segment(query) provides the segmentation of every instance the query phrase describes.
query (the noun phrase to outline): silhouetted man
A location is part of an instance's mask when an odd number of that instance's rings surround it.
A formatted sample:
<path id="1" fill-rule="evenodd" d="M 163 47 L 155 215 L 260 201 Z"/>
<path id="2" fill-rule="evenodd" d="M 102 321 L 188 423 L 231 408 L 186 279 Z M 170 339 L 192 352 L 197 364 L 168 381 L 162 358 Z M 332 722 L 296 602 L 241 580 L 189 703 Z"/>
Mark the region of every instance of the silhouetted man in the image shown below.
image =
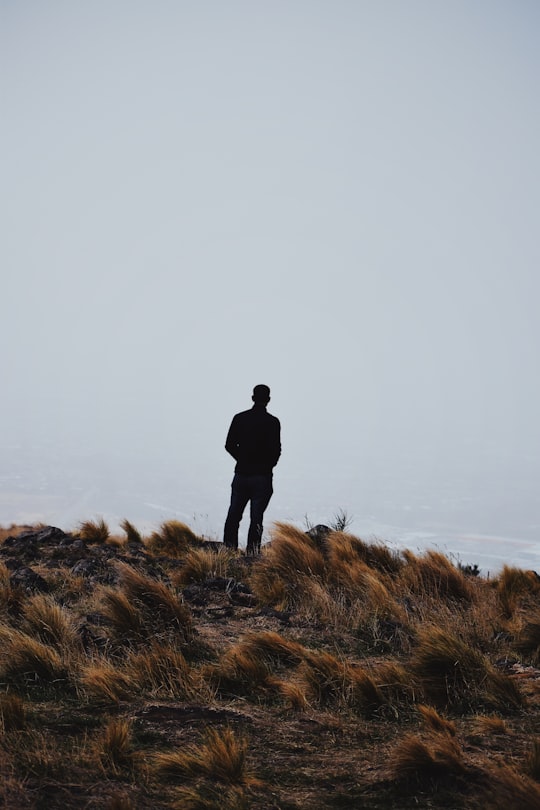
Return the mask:
<path id="1" fill-rule="evenodd" d="M 251 409 L 235 415 L 228 432 L 225 448 L 236 460 L 235 474 L 232 484 L 231 501 L 224 529 L 224 542 L 227 547 L 237 549 L 239 525 L 246 505 L 250 501 L 250 523 L 246 550 L 248 554 L 259 554 L 263 529 L 263 515 L 273 493 L 273 469 L 281 455 L 280 422 L 276 417 L 268 413 L 266 408 L 270 398 L 270 388 L 265 385 L 256 385 L 253 391 L 252 399 L 254 404 Z"/>

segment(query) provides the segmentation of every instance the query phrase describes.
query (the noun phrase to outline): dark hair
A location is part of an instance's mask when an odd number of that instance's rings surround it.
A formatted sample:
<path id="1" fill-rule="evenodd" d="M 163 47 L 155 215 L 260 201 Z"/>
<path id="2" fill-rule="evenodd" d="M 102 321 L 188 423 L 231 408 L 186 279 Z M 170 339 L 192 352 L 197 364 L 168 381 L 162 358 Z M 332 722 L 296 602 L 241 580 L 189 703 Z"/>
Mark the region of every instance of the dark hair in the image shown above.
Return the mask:
<path id="1" fill-rule="evenodd" d="M 252 397 L 255 402 L 268 402 L 270 398 L 270 389 L 267 385 L 261 384 L 255 386 L 253 390 L 253 397 Z"/>

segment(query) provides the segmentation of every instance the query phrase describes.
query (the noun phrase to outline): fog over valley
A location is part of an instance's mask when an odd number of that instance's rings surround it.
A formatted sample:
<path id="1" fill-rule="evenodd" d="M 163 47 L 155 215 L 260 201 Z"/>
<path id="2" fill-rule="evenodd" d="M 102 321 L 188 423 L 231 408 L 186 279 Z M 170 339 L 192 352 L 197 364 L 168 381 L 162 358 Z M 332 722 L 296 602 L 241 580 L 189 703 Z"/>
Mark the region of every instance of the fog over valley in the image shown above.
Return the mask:
<path id="1" fill-rule="evenodd" d="M 146 529 L 176 517 L 209 537 L 221 539 L 234 465 L 223 446 L 233 413 L 249 408 L 254 384 L 271 386 L 270 411 L 281 419 L 283 453 L 274 475 L 274 494 L 265 516 L 266 539 L 275 520 L 327 524 L 343 509 L 351 518 L 350 531 L 413 550 L 434 547 L 493 572 L 506 562 L 540 571 L 540 387 L 538 375 L 539 320 L 540 104 L 538 99 L 540 8 L 527 0 L 440 4 L 422 1 L 250 3 L 183 2 L 70 4 L 0 3 L 1 182 L 2 382 L 0 401 L 0 523 L 44 521 L 70 530 L 83 520 L 102 516 L 115 528 L 124 517 Z"/>

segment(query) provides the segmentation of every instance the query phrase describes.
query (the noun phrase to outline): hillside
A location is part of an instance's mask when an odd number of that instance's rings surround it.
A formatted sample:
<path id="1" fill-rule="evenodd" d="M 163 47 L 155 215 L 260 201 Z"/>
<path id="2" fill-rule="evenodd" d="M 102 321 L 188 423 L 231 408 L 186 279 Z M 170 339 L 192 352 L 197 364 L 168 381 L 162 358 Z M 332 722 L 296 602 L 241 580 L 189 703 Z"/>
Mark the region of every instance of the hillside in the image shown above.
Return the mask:
<path id="1" fill-rule="evenodd" d="M 278 523 L 260 558 L 247 558 L 199 537 L 181 522 L 167 522 L 147 538 L 126 521 L 122 537 L 111 536 L 105 523 L 84 522 L 74 534 L 51 527 L 13 527 L 0 531 L 0 803 L 7 810 L 70 808 L 226 810 L 314 810 L 346 808 L 540 809 L 540 580 L 535 573 L 507 567 L 492 581 L 459 569 L 440 553 L 398 553 L 343 532 L 317 527 L 309 532 Z"/>

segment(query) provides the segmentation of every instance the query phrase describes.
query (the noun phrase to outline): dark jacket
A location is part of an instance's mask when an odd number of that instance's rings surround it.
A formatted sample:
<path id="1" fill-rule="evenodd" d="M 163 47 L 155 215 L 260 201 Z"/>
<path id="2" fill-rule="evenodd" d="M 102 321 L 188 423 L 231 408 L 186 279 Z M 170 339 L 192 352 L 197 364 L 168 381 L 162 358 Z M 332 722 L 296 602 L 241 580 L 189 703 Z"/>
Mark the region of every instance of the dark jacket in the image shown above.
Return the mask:
<path id="1" fill-rule="evenodd" d="M 269 474 L 277 463 L 281 453 L 280 428 L 280 422 L 276 417 L 268 413 L 265 405 L 255 404 L 251 409 L 235 415 L 228 432 L 225 448 L 237 461 L 235 471 L 242 474 L 253 475 Z"/>

